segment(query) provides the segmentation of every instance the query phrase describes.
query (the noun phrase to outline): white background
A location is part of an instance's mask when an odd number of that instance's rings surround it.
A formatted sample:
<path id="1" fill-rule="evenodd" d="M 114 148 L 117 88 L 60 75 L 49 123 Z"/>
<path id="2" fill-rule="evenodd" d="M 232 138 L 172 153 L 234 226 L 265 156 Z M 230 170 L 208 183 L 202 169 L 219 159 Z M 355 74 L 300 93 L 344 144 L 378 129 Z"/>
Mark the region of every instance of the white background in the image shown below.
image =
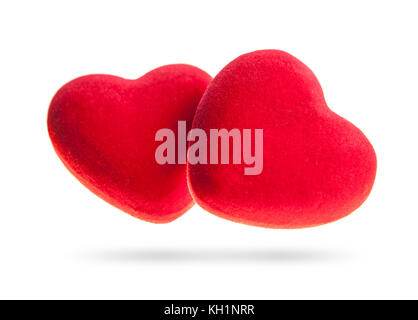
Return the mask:
<path id="1" fill-rule="evenodd" d="M 352 298 L 418 298 L 418 211 L 417 200 L 418 162 L 417 141 L 418 91 L 418 6 L 416 1 L 192 1 L 2 1 L 0 5 L 0 195 L 0 298 L 70 298 L 207 299 Z M 67 171 L 54 153 L 47 134 L 46 115 L 50 100 L 60 86 L 77 76 L 93 73 L 107 73 L 134 79 L 157 66 L 172 63 L 194 64 L 214 76 L 227 63 L 242 53 L 265 48 L 282 49 L 296 56 L 314 71 L 322 84 L 329 106 L 363 130 L 374 146 L 378 157 L 378 174 L 371 196 L 355 213 L 335 223 L 305 230 L 271 230 L 236 224 L 213 216 L 196 206 L 177 221 L 166 225 L 155 225 L 138 220 L 112 207 L 88 191 Z"/>

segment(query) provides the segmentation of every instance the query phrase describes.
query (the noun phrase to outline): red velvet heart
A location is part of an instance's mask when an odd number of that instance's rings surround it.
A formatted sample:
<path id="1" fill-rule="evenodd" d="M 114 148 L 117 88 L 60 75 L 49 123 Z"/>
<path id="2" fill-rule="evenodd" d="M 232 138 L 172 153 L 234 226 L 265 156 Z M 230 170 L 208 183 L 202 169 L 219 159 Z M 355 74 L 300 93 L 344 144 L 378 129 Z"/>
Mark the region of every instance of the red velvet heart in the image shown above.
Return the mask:
<path id="1" fill-rule="evenodd" d="M 81 183 L 97 195 L 109 203 L 136 217 L 150 222 L 161 223 L 170 222 L 178 217 L 194 204 L 187 188 L 186 175 L 186 165 L 159 165 L 155 160 L 155 151 L 160 142 L 155 142 L 155 133 L 162 128 L 177 130 L 177 120 L 186 120 L 190 127 L 198 103 L 211 78 L 207 73 L 195 67 L 187 65 L 169 65 L 153 70 L 137 80 L 130 80 L 108 75 L 92 75 L 78 78 L 66 84 L 57 92 L 50 105 L 48 116 L 48 131 L 55 150 L 62 161 Z"/>
<path id="2" fill-rule="evenodd" d="M 247 164 L 188 164 L 188 183 L 195 201 L 206 210 L 225 219 L 252 225 L 274 228 L 299 228 L 320 225 L 339 219 L 349 214 L 361 205 L 370 193 L 376 175 L 376 157 L 373 147 L 359 129 L 333 112 L 327 107 L 320 84 L 310 69 L 294 57 L 284 52 L 275 50 L 262 50 L 242 55 L 227 65 L 214 79 L 208 87 L 196 111 L 193 127 L 203 129 L 208 137 L 212 128 L 240 129 L 252 129 L 252 152 L 254 156 L 254 129 L 263 129 L 263 171 L 257 175 L 244 175 Z"/>

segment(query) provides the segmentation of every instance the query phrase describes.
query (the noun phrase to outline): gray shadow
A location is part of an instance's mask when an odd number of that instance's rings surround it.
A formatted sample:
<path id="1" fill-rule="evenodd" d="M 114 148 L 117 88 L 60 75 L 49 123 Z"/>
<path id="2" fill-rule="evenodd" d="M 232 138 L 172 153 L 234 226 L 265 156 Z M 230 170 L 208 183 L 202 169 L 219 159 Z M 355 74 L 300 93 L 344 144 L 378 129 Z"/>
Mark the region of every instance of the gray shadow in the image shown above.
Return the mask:
<path id="1" fill-rule="evenodd" d="M 161 248 L 153 249 L 109 250 L 85 254 L 84 258 L 108 262 L 118 262 L 127 263 L 131 262 L 144 263 L 170 263 L 193 262 L 210 262 L 223 263 L 225 262 L 266 263 L 320 262 L 341 260 L 347 258 L 347 253 L 331 251 L 307 249 L 265 249 L 226 248 L 214 249 L 168 249 Z"/>

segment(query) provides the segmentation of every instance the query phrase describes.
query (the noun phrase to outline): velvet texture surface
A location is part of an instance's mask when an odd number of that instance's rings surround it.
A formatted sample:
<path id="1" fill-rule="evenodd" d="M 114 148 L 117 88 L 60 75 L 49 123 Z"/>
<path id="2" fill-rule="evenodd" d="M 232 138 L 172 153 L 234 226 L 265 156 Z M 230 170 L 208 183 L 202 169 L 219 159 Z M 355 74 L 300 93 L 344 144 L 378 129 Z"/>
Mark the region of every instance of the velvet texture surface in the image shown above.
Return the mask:
<path id="1" fill-rule="evenodd" d="M 373 147 L 363 133 L 351 123 L 331 111 L 326 104 L 320 84 L 311 70 L 300 61 L 286 52 L 275 50 L 260 50 L 240 56 L 224 67 L 209 85 L 200 102 L 194 118 L 193 128 L 202 128 L 208 136 L 211 128 L 263 129 L 263 171 L 258 175 L 243 175 L 245 164 L 188 164 L 188 182 L 193 198 L 204 209 L 220 217 L 245 224 L 273 228 L 299 228 L 316 226 L 334 221 L 350 214 L 364 202 L 372 189 L 376 172 L 376 157 Z"/>
<path id="2" fill-rule="evenodd" d="M 186 164 L 160 165 L 155 161 L 155 150 L 160 142 L 155 142 L 155 133 L 163 127 L 177 131 L 177 121 L 186 119 L 189 130 L 198 103 L 211 78 L 207 73 L 193 66 L 177 64 L 160 67 L 135 80 L 130 80 L 108 75 L 91 75 L 78 78 L 64 85 L 55 95 L 50 105 L 47 122 L 50 138 L 57 154 L 64 164 L 79 181 L 102 199 L 137 218 L 156 223 L 167 223 L 177 218 L 194 205 L 186 184 Z"/>

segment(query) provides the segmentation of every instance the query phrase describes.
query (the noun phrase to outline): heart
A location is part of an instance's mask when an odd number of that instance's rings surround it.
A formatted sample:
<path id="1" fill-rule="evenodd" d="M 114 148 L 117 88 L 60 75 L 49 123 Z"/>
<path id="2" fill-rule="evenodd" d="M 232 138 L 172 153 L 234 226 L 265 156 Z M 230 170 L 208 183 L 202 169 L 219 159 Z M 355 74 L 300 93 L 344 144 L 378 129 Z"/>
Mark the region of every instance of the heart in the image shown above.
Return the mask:
<path id="1" fill-rule="evenodd" d="M 209 164 L 188 164 L 188 182 L 193 198 L 204 209 L 220 217 L 245 224 L 273 228 L 299 228 L 316 226 L 331 222 L 346 216 L 360 206 L 368 196 L 372 188 L 376 173 L 376 157 L 373 147 L 363 133 L 355 126 L 330 110 L 326 104 L 320 84 L 310 69 L 297 59 L 286 52 L 275 50 L 260 50 L 240 56 L 222 69 L 209 85 L 199 104 L 194 118 L 193 129 L 202 129 L 208 137 L 212 128 L 238 129 L 242 135 L 244 129 L 251 130 L 262 129 L 262 162 L 253 174 L 244 174 L 250 163 Z M 256 140 L 252 135 L 250 150 L 254 156 Z M 232 142 L 229 146 L 230 156 L 233 152 Z"/>
<path id="2" fill-rule="evenodd" d="M 64 85 L 55 95 L 50 105 L 48 115 L 48 130 L 54 149 L 64 164 L 79 181 L 94 193 L 109 203 L 135 217 L 154 223 L 167 223 L 177 218 L 190 208 L 193 204 L 187 185 L 185 164 L 160 165 L 155 160 L 155 150 L 159 143 L 155 141 L 155 132 L 161 128 L 176 129 L 178 120 L 185 120 L 190 126 L 198 103 L 211 78 L 207 73 L 193 66 L 177 64 L 160 67 L 135 80 L 129 80 L 109 75 L 91 75 L 78 78 Z"/>

